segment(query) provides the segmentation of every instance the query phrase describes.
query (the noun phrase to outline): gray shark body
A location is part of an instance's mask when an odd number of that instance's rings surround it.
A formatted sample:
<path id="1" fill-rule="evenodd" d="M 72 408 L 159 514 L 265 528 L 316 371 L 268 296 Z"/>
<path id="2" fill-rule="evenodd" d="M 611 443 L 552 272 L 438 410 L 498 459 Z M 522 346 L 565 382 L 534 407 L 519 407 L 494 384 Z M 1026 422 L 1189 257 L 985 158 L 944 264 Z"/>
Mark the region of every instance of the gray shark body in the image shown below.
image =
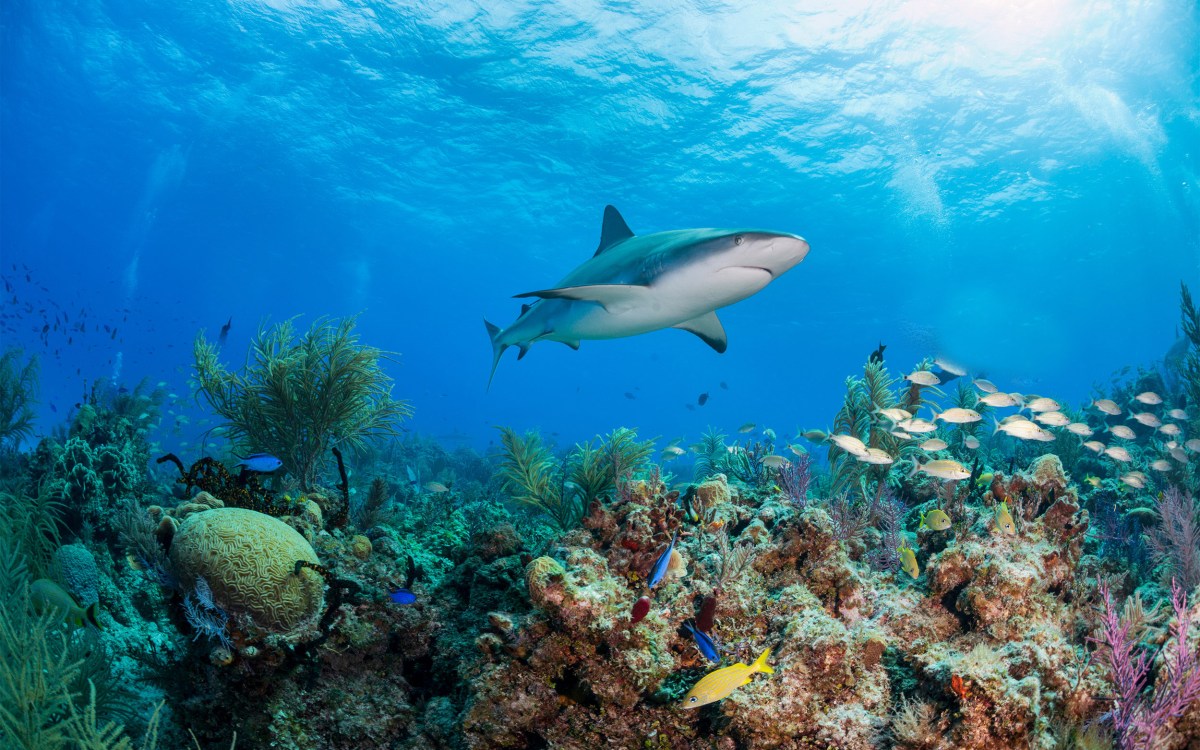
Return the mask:
<path id="1" fill-rule="evenodd" d="M 501 329 L 485 320 L 493 348 L 492 376 L 505 349 L 518 346 L 521 359 L 535 341 L 558 341 L 577 349 L 581 340 L 620 338 L 672 327 L 692 332 L 719 353 L 727 349 L 727 337 L 715 311 L 749 297 L 805 258 L 810 245 L 797 235 L 755 230 L 709 229 L 672 230 L 639 236 L 633 234 L 615 207 L 606 206 L 600 243 L 595 255 L 568 274 L 553 288 L 519 294 L 516 298 L 535 298 L 509 327 Z"/>

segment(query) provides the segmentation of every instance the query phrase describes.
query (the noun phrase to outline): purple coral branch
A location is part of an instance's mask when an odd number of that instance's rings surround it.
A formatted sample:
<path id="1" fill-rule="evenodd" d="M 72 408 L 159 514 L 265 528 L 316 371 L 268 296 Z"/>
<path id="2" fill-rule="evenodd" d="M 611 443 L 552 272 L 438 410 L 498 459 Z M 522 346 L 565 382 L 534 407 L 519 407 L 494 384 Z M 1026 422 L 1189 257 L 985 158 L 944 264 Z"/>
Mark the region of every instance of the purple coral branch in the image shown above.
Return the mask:
<path id="1" fill-rule="evenodd" d="M 778 472 L 778 484 L 790 501 L 800 509 L 805 508 L 808 502 L 807 493 L 812 477 L 811 467 L 812 461 L 808 454 L 796 456 L 794 461 L 785 463 Z"/>
<path id="2" fill-rule="evenodd" d="M 1190 649 L 1186 640 L 1191 621 L 1186 592 L 1172 579 L 1172 603 L 1176 620 L 1171 629 L 1171 637 L 1175 642 L 1174 652 L 1160 669 L 1152 695 L 1144 694 L 1152 662 L 1145 650 L 1140 648 L 1133 632 L 1133 624 L 1118 614 L 1108 586 L 1102 586 L 1100 591 L 1106 608 L 1101 623 L 1101 638 L 1091 640 L 1099 645 L 1098 652 L 1101 660 L 1110 667 L 1115 694 L 1113 708 L 1104 718 L 1112 723 L 1119 750 L 1149 750 L 1154 747 L 1159 733 L 1171 719 L 1181 716 L 1188 707 L 1200 697 L 1200 667 L 1196 650 Z"/>

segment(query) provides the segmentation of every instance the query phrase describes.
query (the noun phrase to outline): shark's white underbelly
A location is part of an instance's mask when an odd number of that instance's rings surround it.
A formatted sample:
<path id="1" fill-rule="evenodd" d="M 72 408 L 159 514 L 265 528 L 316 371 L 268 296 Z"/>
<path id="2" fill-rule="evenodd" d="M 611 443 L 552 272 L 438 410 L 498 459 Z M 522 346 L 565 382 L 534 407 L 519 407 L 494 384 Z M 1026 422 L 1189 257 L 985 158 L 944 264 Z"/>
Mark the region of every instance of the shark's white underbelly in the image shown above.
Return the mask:
<path id="1" fill-rule="evenodd" d="M 608 309 L 595 302 L 553 300 L 555 307 L 549 334 L 545 338 L 560 341 L 575 341 L 585 339 L 606 339 L 632 336 L 671 327 L 742 300 L 761 290 L 771 279 L 771 274 L 763 269 L 727 267 L 719 270 L 668 275 L 658 279 L 655 284 L 625 305 L 610 305 Z"/>

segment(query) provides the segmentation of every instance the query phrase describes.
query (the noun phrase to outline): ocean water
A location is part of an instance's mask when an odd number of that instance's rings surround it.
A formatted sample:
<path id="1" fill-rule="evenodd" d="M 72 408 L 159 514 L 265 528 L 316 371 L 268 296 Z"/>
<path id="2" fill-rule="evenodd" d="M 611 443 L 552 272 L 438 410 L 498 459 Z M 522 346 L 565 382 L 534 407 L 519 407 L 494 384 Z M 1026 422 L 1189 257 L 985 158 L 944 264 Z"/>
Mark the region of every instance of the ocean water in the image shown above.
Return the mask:
<path id="1" fill-rule="evenodd" d="M 258 330 L 297 316 L 299 325 L 357 314 L 361 341 L 392 353 L 393 394 L 412 403 L 407 432 L 495 456 L 501 427 L 536 431 L 560 447 L 628 426 L 643 436 L 695 442 L 709 425 L 732 435 L 743 422 L 773 428 L 784 445 L 799 431 L 831 428 L 847 385 L 881 342 L 893 377 L 942 356 L 1012 391 L 1049 396 L 1080 409 L 1140 368 L 1157 369 L 1180 339 L 1179 283 L 1200 290 L 1200 10 L 1186 0 L 979 2 L 801 0 L 797 2 L 302 2 L 10 2 L 0 7 L 0 340 L 41 361 L 35 427 L 14 449 L 27 453 L 67 424 L 97 383 L 131 388 L 144 379 L 175 395 L 148 437 L 159 452 L 228 457 L 229 444 L 206 432 L 213 415 L 192 391 L 192 341 L 230 325 L 221 360 L 235 368 Z M 805 260 L 745 300 L 720 311 L 730 346 L 720 355 L 690 334 L 668 330 L 568 347 L 540 341 L 520 361 L 508 350 L 487 387 L 492 354 L 483 320 L 508 327 L 520 312 L 519 293 L 550 288 L 596 251 L 604 206 L 612 204 L 637 234 L 705 227 L 762 229 L 803 236 L 812 248 Z"/>

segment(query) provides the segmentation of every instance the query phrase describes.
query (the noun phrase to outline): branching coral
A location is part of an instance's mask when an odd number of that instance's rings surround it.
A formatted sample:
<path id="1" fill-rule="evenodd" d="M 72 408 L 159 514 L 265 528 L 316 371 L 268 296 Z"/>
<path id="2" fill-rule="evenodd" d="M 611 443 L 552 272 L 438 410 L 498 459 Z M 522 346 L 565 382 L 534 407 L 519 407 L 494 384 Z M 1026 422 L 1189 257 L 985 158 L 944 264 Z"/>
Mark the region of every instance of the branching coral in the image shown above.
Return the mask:
<path id="1" fill-rule="evenodd" d="M 1101 626 L 1101 636 L 1096 639 L 1100 661 L 1109 668 L 1114 692 L 1112 709 L 1105 717 L 1113 729 L 1119 750 L 1149 750 L 1157 746 L 1170 722 L 1181 715 L 1195 701 L 1200 700 L 1200 656 L 1187 639 L 1192 616 L 1185 591 L 1172 581 L 1172 604 L 1175 616 L 1169 640 L 1171 646 L 1151 690 L 1146 690 L 1153 660 L 1139 645 L 1133 622 L 1119 615 L 1107 586 L 1100 591 L 1105 608 Z"/>
<path id="2" fill-rule="evenodd" d="M 36 355 L 21 365 L 22 353 L 19 349 L 11 348 L 0 354 L 0 448 L 8 447 L 13 448 L 32 435 L 34 414 L 33 400 L 37 392 L 39 364 Z"/>
<path id="3" fill-rule="evenodd" d="M 408 403 L 391 398 L 392 379 L 384 373 L 380 363 L 389 356 L 376 348 L 360 345 L 354 332 L 355 318 L 336 321 L 317 320 L 305 334 L 299 335 L 290 320 L 260 331 L 252 344 L 249 363 L 240 371 L 230 372 L 218 361 L 219 348 L 200 335 L 193 346 L 199 393 L 225 421 L 232 437 L 244 451 L 266 451 L 281 458 L 284 470 L 296 477 L 304 489 L 312 488 L 331 445 L 338 444 L 344 449 L 359 450 L 372 438 L 397 435 L 399 421 L 413 413 Z"/>
<path id="4" fill-rule="evenodd" d="M 1152 530 L 1148 536 L 1148 543 L 1155 562 L 1163 568 L 1165 577 L 1178 579 L 1185 591 L 1194 591 L 1200 584 L 1200 508 L 1190 493 L 1185 493 L 1177 487 L 1170 487 L 1161 497 L 1158 509 L 1161 520 L 1160 525 Z"/>

